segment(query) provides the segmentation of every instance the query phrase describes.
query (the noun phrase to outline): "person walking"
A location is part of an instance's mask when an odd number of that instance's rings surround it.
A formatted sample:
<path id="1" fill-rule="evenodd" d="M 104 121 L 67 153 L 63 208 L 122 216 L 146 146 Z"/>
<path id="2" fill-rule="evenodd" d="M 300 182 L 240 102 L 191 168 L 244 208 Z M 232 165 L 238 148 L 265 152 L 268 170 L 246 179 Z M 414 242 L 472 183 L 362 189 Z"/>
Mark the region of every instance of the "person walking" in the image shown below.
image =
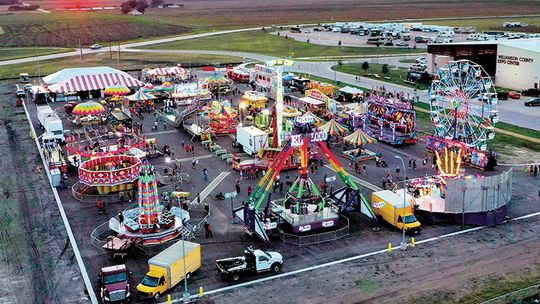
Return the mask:
<path id="1" fill-rule="evenodd" d="M 124 217 L 122 212 L 121 211 L 118 215 L 118 217 L 119 225 L 123 225 L 124 221 Z"/>
<path id="2" fill-rule="evenodd" d="M 105 204 L 101 198 L 99 198 L 97 202 L 98 213 L 99 212 L 101 214 L 105 214 Z"/>
<path id="3" fill-rule="evenodd" d="M 235 185 L 235 189 L 238 195 L 239 194 L 241 193 L 240 185 L 240 181 L 238 180 L 237 179 Z"/>
<path id="4" fill-rule="evenodd" d="M 183 149 L 185 146 L 185 139 L 182 139 L 181 145 Z"/>
<path id="5" fill-rule="evenodd" d="M 417 166 L 416 161 L 417 160 L 413 159 L 412 169 L 415 170 L 416 170 Z"/>
<path id="6" fill-rule="evenodd" d="M 412 160 L 409 156 L 408 161 L 408 169 L 411 169 L 412 167 Z"/>
<path id="7" fill-rule="evenodd" d="M 365 176 L 366 176 L 366 169 L 367 169 L 366 165 L 363 165 L 362 170 L 362 175 Z"/>
<path id="8" fill-rule="evenodd" d="M 209 204 L 206 202 L 205 201 L 204 208 L 206 216 L 210 215 L 209 214 Z"/>
<path id="9" fill-rule="evenodd" d="M 253 188 L 250 186 L 248 186 L 247 191 L 248 196 L 250 196 L 253 191 Z"/>
<path id="10" fill-rule="evenodd" d="M 208 170 L 205 168 L 203 168 L 203 175 L 205 182 L 208 182 Z"/>
<path id="11" fill-rule="evenodd" d="M 196 161 L 194 157 L 193 156 L 191 163 L 192 163 L 192 167 L 196 167 Z"/>
<path id="12" fill-rule="evenodd" d="M 173 147 L 171 150 L 171 157 L 174 158 L 175 156 L 175 150 Z"/>

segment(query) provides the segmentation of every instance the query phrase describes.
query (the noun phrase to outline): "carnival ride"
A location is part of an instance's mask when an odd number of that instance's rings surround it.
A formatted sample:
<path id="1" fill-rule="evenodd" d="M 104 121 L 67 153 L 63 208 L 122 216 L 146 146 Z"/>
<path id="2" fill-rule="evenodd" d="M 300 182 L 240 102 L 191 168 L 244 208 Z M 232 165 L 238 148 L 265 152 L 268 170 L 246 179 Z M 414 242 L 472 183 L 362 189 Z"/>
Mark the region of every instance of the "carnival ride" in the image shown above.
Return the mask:
<path id="1" fill-rule="evenodd" d="M 218 134 L 228 134 L 236 132 L 237 120 L 236 118 L 238 114 L 235 110 L 228 106 L 219 104 L 220 105 L 213 106 L 212 109 L 208 114 L 210 121 L 210 128 L 213 133 Z"/>
<path id="2" fill-rule="evenodd" d="M 363 131 L 361 129 L 357 129 L 356 131 L 347 136 L 343 137 L 343 141 L 347 144 L 353 145 L 354 149 L 349 150 L 345 150 L 341 153 L 345 158 L 349 159 L 353 162 L 358 162 L 370 160 L 374 159 L 381 156 L 381 152 L 374 152 L 365 148 L 364 144 L 369 143 L 373 143 L 377 142 Z"/>
<path id="3" fill-rule="evenodd" d="M 245 205 L 234 210 L 234 215 L 242 221 L 249 233 L 254 233 L 264 241 L 269 242 L 268 231 L 275 229 L 278 225 L 284 225 L 295 233 L 313 231 L 323 228 L 333 227 L 339 225 L 338 212 L 353 209 L 358 210 L 371 218 L 375 218 L 368 200 L 364 197 L 359 188 L 328 147 L 325 142 L 327 135 L 324 131 L 318 131 L 314 126 L 314 120 L 306 116 L 301 116 L 296 119 L 294 131 L 289 137 L 287 141 L 251 194 L 246 201 Z M 309 148 L 310 142 L 313 146 L 317 146 L 346 185 L 326 197 L 322 197 L 319 188 L 308 178 Z M 283 169 L 286 162 L 293 154 L 295 150 L 299 148 L 301 160 L 300 175 L 289 190 L 284 200 L 271 200 L 271 190 Z"/>
<path id="4" fill-rule="evenodd" d="M 388 99 L 384 97 L 373 94 L 368 97 L 366 114 L 361 117 L 362 121 L 362 128 L 371 136 L 376 138 L 380 141 L 395 145 L 401 145 L 417 142 L 416 125 L 416 113 L 411 103 L 407 102 L 402 102 L 397 99 Z"/>
<path id="5" fill-rule="evenodd" d="M 121 213 L 124 219 L 120 220 L 114 217 L 109 220 L 109 228 L 118 234 L 112 238 L 110 242 L 105 243 L 102 248 L 111 250 L 115 250 L 115 239 L 119 240 L 124 239 L 138 239 L 143 246 L 148 246 L 162 244 L 177 238 L 182 233 L 187 233 L 185 222 L 190 219 L 189 212 L 178 207 L 168 205 L 164 206 L 160 203 L 156 179 L 153 166 L 149 163 L 145 161 L 140 167 L 137 185 L 138 190 L 137 201 L 137 207 L 125 210 Z"/>
<path id="6" fill-rule="evenodd" d="M 419 177 L 409 181 L 408 191 L 414 198 L 410 201 L 415 205 L 415 209 L 421 219 L 431 222 L 437 222 L 480 225 L 487 225 L 498 224 L 504 221 L 507 210 L 507 204 L 512 196 L 512 169 L 497 175 L 487 176 L 477 174 L 465 175 L 465 170 L 462 169 L 463 162 L 463 149 L 447 147 L 435 152 L 438 174 L 431 176 Z"/>
<path id="7" fill-rule="evenodd" d="M 492 153 L 487 152 L 487 142 L 495 137 L 495 125 L 499 120 L 497 104 L 498 100 L 494 85 L 491 78 L 480 65 L 468 60 L 451 61 L 446 65 L 438 69 L 429 91 L 431 121 L 434 127 L 434 135 L 426 137 L 427 149 L 434 152 L 449 147 L 457 147 L 463 149 L 463 156 L 466 164 L 482 169 L 491 169 L 497 164 Z"/>
<path id="8" fill-rule="evenodd" d="M 79 166 L 79 181 L 88 187 L 82 193 L 89 191 L 89 188 L 95 188 L 99 194 L 107 194 L 120 191 L 132 190 L 134 186 L 134 181 L 138 178 L 141 165 L 141 160 L 133 156 L 121 155 L 113 155 L 109 156 L 101 157 L 91 159 L 84 162 Z"/>
<path id="9" fill-rule="evenodd" d="M 105 116 L 106 111 L 104 107 L 99 103 L 92 101 L 86 101 L 88 102 L 79 103 L 72 109 L 70 114 L 74 115 L 76 117 L 72 119 L 71 118 L 71 122 L 77 125 L 102 124 L 107 120 Z"/>
<path id="10" fill-rule="evenodd" d="M 124 154 L 136 156 L 140 158 L 146 156 L 153 156 L 159 153 L 157 150 L 155 139 L 148 139 L 145 137 L 141 137 L 131 130 L 122 126 L 117 128 L 113 127 L 112 129 L 105 127 L 101 130 L 90 126 L 87 126 L 78 132 L 72 132 L 66 136 L 66 148 L 68 156 L 68 160 L 73 166 L 77 167 L 81 161 L 97 157 L 101 157 L 111 155 L 119 155 Z M 139 151 L 141 151 L 145 154 L 141 156 Z"/>

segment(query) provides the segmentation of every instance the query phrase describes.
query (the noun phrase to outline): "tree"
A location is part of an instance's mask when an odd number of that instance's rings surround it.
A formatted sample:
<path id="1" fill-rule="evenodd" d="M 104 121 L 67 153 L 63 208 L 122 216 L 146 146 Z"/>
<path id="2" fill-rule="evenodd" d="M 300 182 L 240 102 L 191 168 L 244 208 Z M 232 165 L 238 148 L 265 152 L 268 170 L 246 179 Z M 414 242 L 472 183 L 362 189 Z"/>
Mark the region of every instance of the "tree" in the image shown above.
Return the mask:
<path id="1" fill-rule="evenodd" d="M 149 6 L 146 0 L 138 0 L 135 6 L 138 11 L 142 13 L 144 13 L 146 9 Z"/>
<path id="2" fill-rule="evenodd" d="M 123 2 L 125 3 L 122 3 L 120 7 L 121 7 L 121 10 L 122 14 L 128 14 L 132 9 L 132 8 L 127 2 Z"/>
<path id="3" fill-rule="evenodd" d="M 388 74 L 389 70 L 388 64 L 383 64 L 382 69 L 382 71 L 381 71 L 384 75 Z"/>
<path id="4" fill-rule="evenodd" d="M 342 44 L 341 39 L 338 43 L 338 46 L 341 46 Z"/>
<path id="5" fill-rule="evenodd" d="M 162 0 L 151 0 L 151 2 L 150 6 L 154 8 L 159 6 L 163 5 L 164 1 Z"/>
<path id="6" fill-rule="evenodd" d="M 360 68 L 364 70 L 365 73 L 369 68 L 369 63 L 366 61 L 364 61 L 361 66 L 362 67 Z"/>

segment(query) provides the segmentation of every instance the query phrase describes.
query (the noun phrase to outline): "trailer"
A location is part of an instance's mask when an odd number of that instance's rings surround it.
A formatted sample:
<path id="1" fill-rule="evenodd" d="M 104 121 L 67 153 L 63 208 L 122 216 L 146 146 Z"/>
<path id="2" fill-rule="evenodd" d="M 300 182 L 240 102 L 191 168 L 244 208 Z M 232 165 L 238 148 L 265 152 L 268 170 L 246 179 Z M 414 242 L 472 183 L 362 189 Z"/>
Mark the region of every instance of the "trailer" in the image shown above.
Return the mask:
<path id="1" fill-rule="evenodd" d="M 268 145 L 268 134 L 265 132 L 253 126 L 243 127 L 238 126 L 236 130 L 236 139 L 237 143 L 241 145 L 244 151 L 250 155 L 256 154 L 262 149 Z"/>

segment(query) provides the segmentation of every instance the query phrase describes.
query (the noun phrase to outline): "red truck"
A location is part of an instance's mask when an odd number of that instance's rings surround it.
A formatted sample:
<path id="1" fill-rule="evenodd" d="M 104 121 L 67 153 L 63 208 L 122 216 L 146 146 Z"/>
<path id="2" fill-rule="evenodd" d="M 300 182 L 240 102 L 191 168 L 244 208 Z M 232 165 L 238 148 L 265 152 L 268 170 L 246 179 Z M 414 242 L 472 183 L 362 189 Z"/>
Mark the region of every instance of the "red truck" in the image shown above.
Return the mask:
<path id="1" fill-rule="evenodd" d="M 100 291 L 101 298 L 103 303 L 115 304 L 126 303 L 130 303 L 130 285 L 128 281 L 130 273 L 125 265 L 121 264 L 102 268 L 98 276 L 98 284 Z"/>
<path id="2" fill-rule="evenodd" d="M 228 78 L 238 83 L 245 83 L 249 82 L 250 74 L 249 72 L 240 68 L 232 67 L 228 67 L 227 70 L 227 74 Z"/>

